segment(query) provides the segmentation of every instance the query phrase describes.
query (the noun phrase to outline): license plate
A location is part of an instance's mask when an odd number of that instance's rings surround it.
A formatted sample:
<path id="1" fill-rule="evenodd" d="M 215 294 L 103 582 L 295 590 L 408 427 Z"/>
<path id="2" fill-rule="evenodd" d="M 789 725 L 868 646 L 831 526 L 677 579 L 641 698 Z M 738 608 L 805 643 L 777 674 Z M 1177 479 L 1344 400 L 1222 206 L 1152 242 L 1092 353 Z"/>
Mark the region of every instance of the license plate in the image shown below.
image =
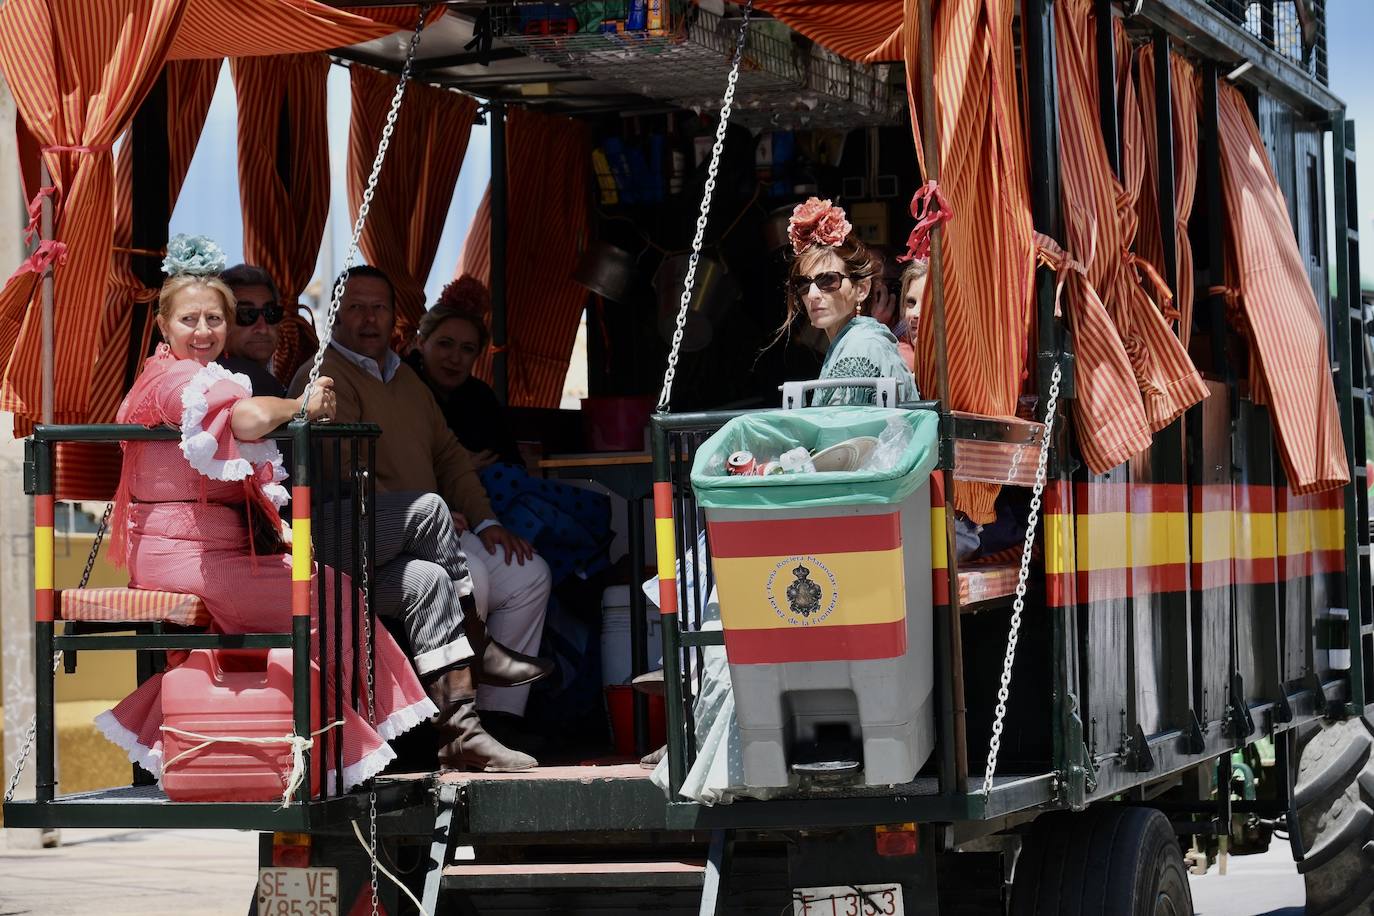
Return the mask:
<path id="1" fill-rule="evenodd" d="M 334 867 L 264 867 L 259 870 L 257 893 L 257 916 L 339 916 L 339 870 Z"/>
<path id="2" fill-rule="evenodd" d="M 904 916 L 902 887 L 898 884 L 877 884 L 799 888 L 793 890 L 794 916 Z"/>

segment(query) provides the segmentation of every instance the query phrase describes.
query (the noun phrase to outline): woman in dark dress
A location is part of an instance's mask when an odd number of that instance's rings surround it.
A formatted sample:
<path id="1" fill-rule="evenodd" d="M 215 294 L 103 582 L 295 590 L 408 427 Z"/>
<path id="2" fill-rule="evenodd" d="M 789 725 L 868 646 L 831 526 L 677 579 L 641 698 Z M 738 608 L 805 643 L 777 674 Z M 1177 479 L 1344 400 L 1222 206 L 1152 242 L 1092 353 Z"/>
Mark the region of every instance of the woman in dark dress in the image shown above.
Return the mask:
<path id="1" fill-rule="evenodd" d="M 488 290 L 475 278 L 464 276 L 446 285 L 434 307 L 421 318 L 415 347 L 406 359 L 429 385 L 453 433 L 472 456 L 493 507 L 504 526 L 530 541 L 550 565 L 555 585 L 572 573 L 585 577 L 607 566 L 606 549 L 611 539 L 609 502 L 604 495 L 528 474 L 509 426 L 507 414 L 491 387 L 473 375 L 473 368 L 491 341 L 484 317 L 489 308 Z"/>

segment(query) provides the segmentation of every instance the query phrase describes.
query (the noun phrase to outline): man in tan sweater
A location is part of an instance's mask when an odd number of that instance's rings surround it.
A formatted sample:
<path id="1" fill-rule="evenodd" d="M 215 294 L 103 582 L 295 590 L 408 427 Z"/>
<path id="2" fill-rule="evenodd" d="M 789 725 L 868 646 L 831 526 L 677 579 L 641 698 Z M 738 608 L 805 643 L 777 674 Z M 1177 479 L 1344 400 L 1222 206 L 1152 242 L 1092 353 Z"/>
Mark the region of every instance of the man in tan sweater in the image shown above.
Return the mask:
<path id="1" fill-rule="evenodd" d="M 427 385 L 389 348 L 395 323 L 393 291 L 387 275 L 373 267 L 356 267 L 340 278 L 347 283 L 320 374 L 334 378 L 337 398 L 336 423 L 375 423 L 383 430 L 376 447 L 378 554 L 385 550 L 388 532 L 396 545 L 424 543 L 424 549 L 402 550 L 398 559 L 376 555 L 378 600 L 380 604 L 441 605 L 471 593 L 492 639 L 524 659 L 538 650 L 551 583 L 548 566 L 526 541 L 499 525 L 469 455 L 451 432 Z M 490 682 L 478 685 L 475 704 L 490 727 L 519 720 L 528 698 L 528 684 L 502 687 Z M 417 665 L 423 676 L 428 662 L 443 661 L 456 650 L 446 645 L 431 650 L 417 645 Z M 291 391 L 303 391 L 308 377 L 308 365 L 294 378 Z M 500 769 L 521 768 L 502 755 Z M 441 728 L 445 719 L 445 704 L 438 699 Z M 458 741 L 466 752 L 472 741 Z"/>

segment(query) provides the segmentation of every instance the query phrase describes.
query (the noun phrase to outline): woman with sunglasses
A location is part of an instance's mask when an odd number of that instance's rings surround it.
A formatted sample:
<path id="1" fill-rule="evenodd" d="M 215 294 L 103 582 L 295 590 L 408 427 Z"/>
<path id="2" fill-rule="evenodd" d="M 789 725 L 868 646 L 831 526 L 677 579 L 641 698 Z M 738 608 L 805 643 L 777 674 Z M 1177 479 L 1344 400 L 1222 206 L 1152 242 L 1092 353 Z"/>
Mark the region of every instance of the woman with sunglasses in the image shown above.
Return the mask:
<path id="1" fill-rule="evenodd" d="M 220 361 L 230 371 L 242 373 L 249 378 L 255 396 L 287 397 L 286 387 L 272 374 L 271 365 L 279 340 L 279 326 L 285 315 L 274 281 L 268 272 L 257 266 L 240 264 L 224 271 L 219 277 L 233 293 L 236 301 L 235 319 L 228 327 L 226 354 Z"/>
<path id="2" fill-rule="evenodd" d="M 897 380 L 899 402 L 915 400 L 918 396 L 915 378 L 898 353 L 896 337 L 883 323 L 859 314 L 881 267 L 852 229 L 844 211 L 827 200 L 811 198 L 794 209 L 788 232 L 795 256 L 788 279 L 790 312 L 778 336 L 782 336 L 799 315 L 805 315 L 812 326 L 825 332 L 831 343 L 820 373 L 820 379 L 892 377 Z M 814 391 L 811 405 L 824 406 L 873 403 L 876 393 L 872 388 L 842 387 Z"/>

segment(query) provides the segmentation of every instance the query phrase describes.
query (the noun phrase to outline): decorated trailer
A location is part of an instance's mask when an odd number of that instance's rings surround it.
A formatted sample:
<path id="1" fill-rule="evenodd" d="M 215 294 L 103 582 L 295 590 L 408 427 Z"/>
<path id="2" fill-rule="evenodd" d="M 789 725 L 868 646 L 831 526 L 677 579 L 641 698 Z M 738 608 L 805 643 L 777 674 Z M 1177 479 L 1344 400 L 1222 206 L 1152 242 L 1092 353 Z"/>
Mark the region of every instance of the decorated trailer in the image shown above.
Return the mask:
<path id="1" fill-rule="evenodd" d="M 699 147 L 700 204 L 607 202 L 586 222 L 557 212 L 543 218 L 586 226 L 683 217 L 683 286 L 674 287 L 666 320 L 666 372 L 651 427 L 651 479 L 627 484 L 631 518 L 651 503 L 655 565 L 645 563 L 646 526 L 630 523 L 632 674 L 652 668 L 642 611 L 656 606 L 661 619 L 666 753 L 652 773 L 631 758 L 575 758 L 521 773 L 387 772 L 364 789 L 341 794 L 320 773 L 343 768 L 343 748 L 325 726 L 368 703 L 339 680 L 344 655 L 369 656 L 376 621 L 368 592 L 317 609 L 329 623 L 311 635 L 311 517 L 345 488 L 361 496 L 335 536 L 354 538 L 350 576 L 367 582 L 376 428 L 294 423 L 275 434 L 289 452 L 295 503 L 291 632 L 225 636 L 206 631 L 193 596 L 93 595 L 51 580 L 53 501 L 82 494 L 74 443 L 175 439 L 175 430 L 54 422 L 30 410 L 29 482 L 35 505 L 37 712 L 34 799 L 5 797 L 5 824 L 13 826 L 229 827 L 260 832 L 259 913 L 712 911 L 794 913 L 1191 912 L 1187 874 L 1286 836 L 1316 913 L 1360 912 L 1370 901 L 1362 850 L 1374 827 L 1363 789 L 1374 741 L 1366 713 L 1374 674 L 1365 430 L 1370 368 L 1359 288 L 1353 130 L 1326 86 L 1325 19 L 1321 2 L 1231 3 L 1230 0 L 873 0 L 745 5 L 451 3 L 408 35 L 362 35 L 335 54 L 398 75 L 395 108 L 412 80 L 487 98 L 493 134 L 490 232 L 476 261 L 488 271 L 493 291 L 494 381 L 513 401 L 540 385 L 527 328 L 531 285 L 555 301 L 564 277 L 530 275 L 517 241 L 540 223 L 520 184 L 548 188 L 509 164 L 541 161 L 524 146 L 506 148 L 506 107 L 631 120 L 689 106 L 720 112 Z M 731 193 L 732 122 L 777 146 L 779 130 L 831 132 L 896 124 L 914 161 L 913 248 L 929 250 L 916 379 L 925 401 L 853 409 L 840 434 L 812 410 L 694 409 L 729 350 L 695 349 L 695 267 L 727 248 L 712 195 Z M 151 662 L 186 649 L 292 652 L 282 743 L 262 753 L 289 777 L 282 799 L 178 798 L 147 779 L 106 791 L 62 794 L 53 759 L 53 674 L 73 653 L 132 649 Z M 882 479 L 728 478 L 719 456 L 741 430 L 783 429 L 810 450 L 881 431 L 890 420 L 913 430 L 909 456 Z M 956 525 L 993 524 L 1006 500 L 1024 507 L 1020 536 L 998 553 L 961 559 Z M 636 699 L 638 752 L 650 751 L 650 699 Z M 718 745 L 739 738 L 740 759 L 702 776 Z M 60 344 L 51 288 L 31 293 Z M 580 167 L 584 180 L 612 179 L 614 163 Z"/>

